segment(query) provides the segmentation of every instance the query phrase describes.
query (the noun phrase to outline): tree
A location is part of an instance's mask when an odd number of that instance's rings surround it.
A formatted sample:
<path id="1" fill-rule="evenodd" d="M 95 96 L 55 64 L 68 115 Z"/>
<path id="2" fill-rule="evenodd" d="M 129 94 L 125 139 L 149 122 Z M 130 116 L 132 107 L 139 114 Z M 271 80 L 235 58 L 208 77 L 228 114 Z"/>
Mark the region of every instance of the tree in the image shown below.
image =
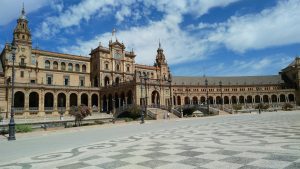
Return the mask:
<path id="1" fill-rule="evenodd" d="M 293 105 L 289 103 L 285 103 L 282 107 L 283 110 L 288 111 L 286 110 L 291 110 L 293 107 Z"/>
<path id="2" fill-rule="evenodd" d="M 74 116 L 75 118 L 75 126 L 81 126 L 82 120 L 89 115 L 91 115 L 91 112 L 89 108 L 85 105 L 81 105 L 79 106 L 72 106 L 71 110 L 70 111 L 70 115 Z"/>

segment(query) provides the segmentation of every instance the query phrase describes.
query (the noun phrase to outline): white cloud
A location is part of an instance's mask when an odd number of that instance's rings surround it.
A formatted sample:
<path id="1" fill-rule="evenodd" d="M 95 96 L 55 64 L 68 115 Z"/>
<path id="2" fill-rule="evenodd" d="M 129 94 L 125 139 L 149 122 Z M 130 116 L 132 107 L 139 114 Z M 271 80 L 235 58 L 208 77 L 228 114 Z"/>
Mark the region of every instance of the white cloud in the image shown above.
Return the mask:
<path id="1" fill-rule="evenodd" d="M 119 24 L 127 17 L 131 17 L 132 16 L 136 19 L 141 19 L 141 16 L 147 16 L 147 8 L 155 8 L 160 11 L 166 14 L 184 14 L 189 13 L 193 14 L 198 17 L 208 12 L 210 8 L 217 7 L 222 7 L 240 0 L 193 0 L 189 1 L 181 0 L 146 0 L 142 1 L 138 0 L 125 0 L 121 1 L 113 0 L 84 0 L 76 5 L 71 6 L 57 16 L 53 16 L 46 18 L 39 28 L 36 29 L 35 35 L 38 37 L 45 37 L 53 36 L 59 32 L 63 29 L 80 25 L 82 21 L 88 22 L 92 17 L 96 16 L 102 16 L 108 14 L 114 13 L 116 19 Z M 139 3 L 145 10 L 139 10 L 131 11 L 133 6 Z"/>
<path id="2" fill-rule="evenodd" d="M 147 8 L 155 7 L 159 11 L 163 12 L 163 18 L 158 21 L 149 21 L 149 24 L 142 26 L 138 26 L 132 27 L 126 30 L 122 30 L 117 33 L 119 40 L 124 40 L 124 44 L 128 47 L 127 50 L 131 50 L 132 47 L 136 52 L 137 56 L 136 60 L 138 63 L 153 64 L 154 59 L 156 54 L 156 50 L 158 46 L 158 39 L 161 39 L 167 59 L 172 64 L 192 60 L 198 60 L 207 57 L 216 46 L 208 42 L 207 39 L 200 39 L 191 35 L 185 30 L 181 29 L 179 25 L 182 21 L 182 16 L 187 13 L 192 12 L 195 16 L 199 16 L 209 11 L 209 9 L 213 7 L 224 6 L 236 1 L 238 0 L 223 0 L 211 2 L 212 1 L 201 1 L 201 3 L 194 3 L 181 0 L 167 1 L 159 1 L 149 0 L 147 1 L 142 1 L 142 5 Z M 78 40 L 75 45 L 60 48 L 63 52 L 87 55 L 90 51 L 91 48 L 95 48 L 100 41 L 106 45 L 110 38 L 110 33 L 107 33 L 95 36 L 95 38 L 86 41 Z M 123 11 L 121 7 L 120 15 L 116 14 L 117 20 L 121 22 L 128 16 L 132 14 Z M 122 3 L 124 10 L 126 11 L 128 6 L 136 1 L 126 1 L 125 7 Z M 76 20 L 73 24 L 81 22 L 80 20 Z"/>
<path id="3" fill-rule="evenodd" d="M 22 8 L 22 4 L 24 1 L 25 9 L 25 10 L 27 14 L 35 11 L 48 4 L 48 0 L 37 0 L 39 1 L 33 0 L 25 0 L 27 1 L 21 0 L 1 0 L 0 3 L 0 26 L 3 25 L 5 25 L 12 21 L 16 19 L 20 16 Z"/>
<path id="4" fill-rule="evenodd" d="M 284 1 L 279 1 L 276 7 L 266 9 L 261 12 L 257 14 L 254 14 L 236 17 L 232 17 L 226 24 L 226 26 L 221 26 L 209 36 L 210 41 L 225 44 L 226 47 L 230 49 L 241 53 L 251 49 L 265 49 L 263 48 L 300 43 L 300 36 L 299 32 L 300 28 L 300 0 L 286 0 Z"/>

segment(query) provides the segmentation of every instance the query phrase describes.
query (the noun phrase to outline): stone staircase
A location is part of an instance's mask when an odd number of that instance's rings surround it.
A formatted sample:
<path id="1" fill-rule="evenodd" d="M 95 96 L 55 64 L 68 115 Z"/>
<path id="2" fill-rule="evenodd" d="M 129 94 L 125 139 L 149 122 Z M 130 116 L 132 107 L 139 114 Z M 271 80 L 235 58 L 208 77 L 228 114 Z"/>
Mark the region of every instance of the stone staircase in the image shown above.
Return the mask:
<path id="1" fill-rule="evenodd" d="M 153 115 L 149 117 L 153 117 L 154 114 L 156 120 L 159 119 L 163 119 L 167 118 L 167 114 L 169 111 L 158 108 L 148 108 L 148 114 L 150 113 Z M 169 113 L 171 119 L 172 118 L 180 118 L 178 117 L 172 113 Z"/>

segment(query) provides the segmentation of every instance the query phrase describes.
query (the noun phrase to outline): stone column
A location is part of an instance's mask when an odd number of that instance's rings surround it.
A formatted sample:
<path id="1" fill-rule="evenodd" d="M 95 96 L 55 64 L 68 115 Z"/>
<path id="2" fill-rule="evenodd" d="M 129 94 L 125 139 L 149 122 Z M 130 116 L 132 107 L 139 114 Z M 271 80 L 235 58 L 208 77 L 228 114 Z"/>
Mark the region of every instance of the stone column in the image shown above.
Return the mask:
<path id="1" fill-rule="evenodd" d="M 120 109 L 121 105 L 121 98 L 118 98 L 119 102 L 118 100 L 118 106 Z"/>
<path id="2" fill-rule="evenodd" d="M 91 110 L 92 108 L 92 101 L 91 97 L 92 97 L 90 93 L 88 95 L 88 106 Z"/>
<path id="3" fill-rule="evenodd" d="M 57 106 L 58 108 L 57 99 L 57 93 L 53 93 L 54 98 L 53 102 L 54 100 L 53 109 L 55 111 L 57 111 L 58 110 Z"/>
<path id="4" fill-rule="evenodd" d="M 106 99 L 106 110 L 108 113 L 109 109 L 109 101 L 110 100 Z"/>
<path id="5" fill-rule="evenodd" d="M 128 98 L 129 97 L 125 97 L 125 104 L 126 108 L 127 106 L 128 102 L 127 104 Z"/>
<path id="6" fill-rule="evenodd" d="M 29 110 L 29 94 L 30 93 L 26 92 L 24 93 L 25 97 L 24 100 L 25 98 L 24 103 L 24 105 L 25 109 L 24 109 L 27 113 Z"/>
<path id="7" fill-rule="evenodd" d="M 70 94 L 68 91 L 66 94 L 66 109 L 65 114 L 69 114 L 70 106 Z"/>
<path id="8" fill-rule="evenodd" d="M 77 94 L 77 106 L 81 105 L 81 95 L 79 94 Z"/>

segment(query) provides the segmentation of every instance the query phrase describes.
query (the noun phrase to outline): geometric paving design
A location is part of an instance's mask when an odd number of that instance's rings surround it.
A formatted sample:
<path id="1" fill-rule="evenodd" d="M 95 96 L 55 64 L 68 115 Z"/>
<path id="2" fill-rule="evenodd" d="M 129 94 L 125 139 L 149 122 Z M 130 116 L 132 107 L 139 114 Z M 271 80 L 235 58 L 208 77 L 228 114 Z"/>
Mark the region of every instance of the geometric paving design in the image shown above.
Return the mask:
<path id="1" fill-rule="evenodd" d="M 99 142 L 93 144 L 41 155 L 19 159 L 4 164 L 0 164 L 0 168 L 10 169 L 11 168 L 41 168 L 45 169 L 49 168 L 64 169 L 149 169 L 153 168 L 158 169 L 296 169 L 300 169 L 300 112 L 289 114 L 286 116 L 277 116 L 279 113 L 267 113 L 263 115 L 254 114 L 248 115 L 234 115 L 229 118 L 227 117 L 222 120 L 212 120 L 207 117 L 207 122 L 156 131 L 139 134 L 124 138 Z M 246 116 L 242 118 L 235 118 L 238 116 Z"/>

